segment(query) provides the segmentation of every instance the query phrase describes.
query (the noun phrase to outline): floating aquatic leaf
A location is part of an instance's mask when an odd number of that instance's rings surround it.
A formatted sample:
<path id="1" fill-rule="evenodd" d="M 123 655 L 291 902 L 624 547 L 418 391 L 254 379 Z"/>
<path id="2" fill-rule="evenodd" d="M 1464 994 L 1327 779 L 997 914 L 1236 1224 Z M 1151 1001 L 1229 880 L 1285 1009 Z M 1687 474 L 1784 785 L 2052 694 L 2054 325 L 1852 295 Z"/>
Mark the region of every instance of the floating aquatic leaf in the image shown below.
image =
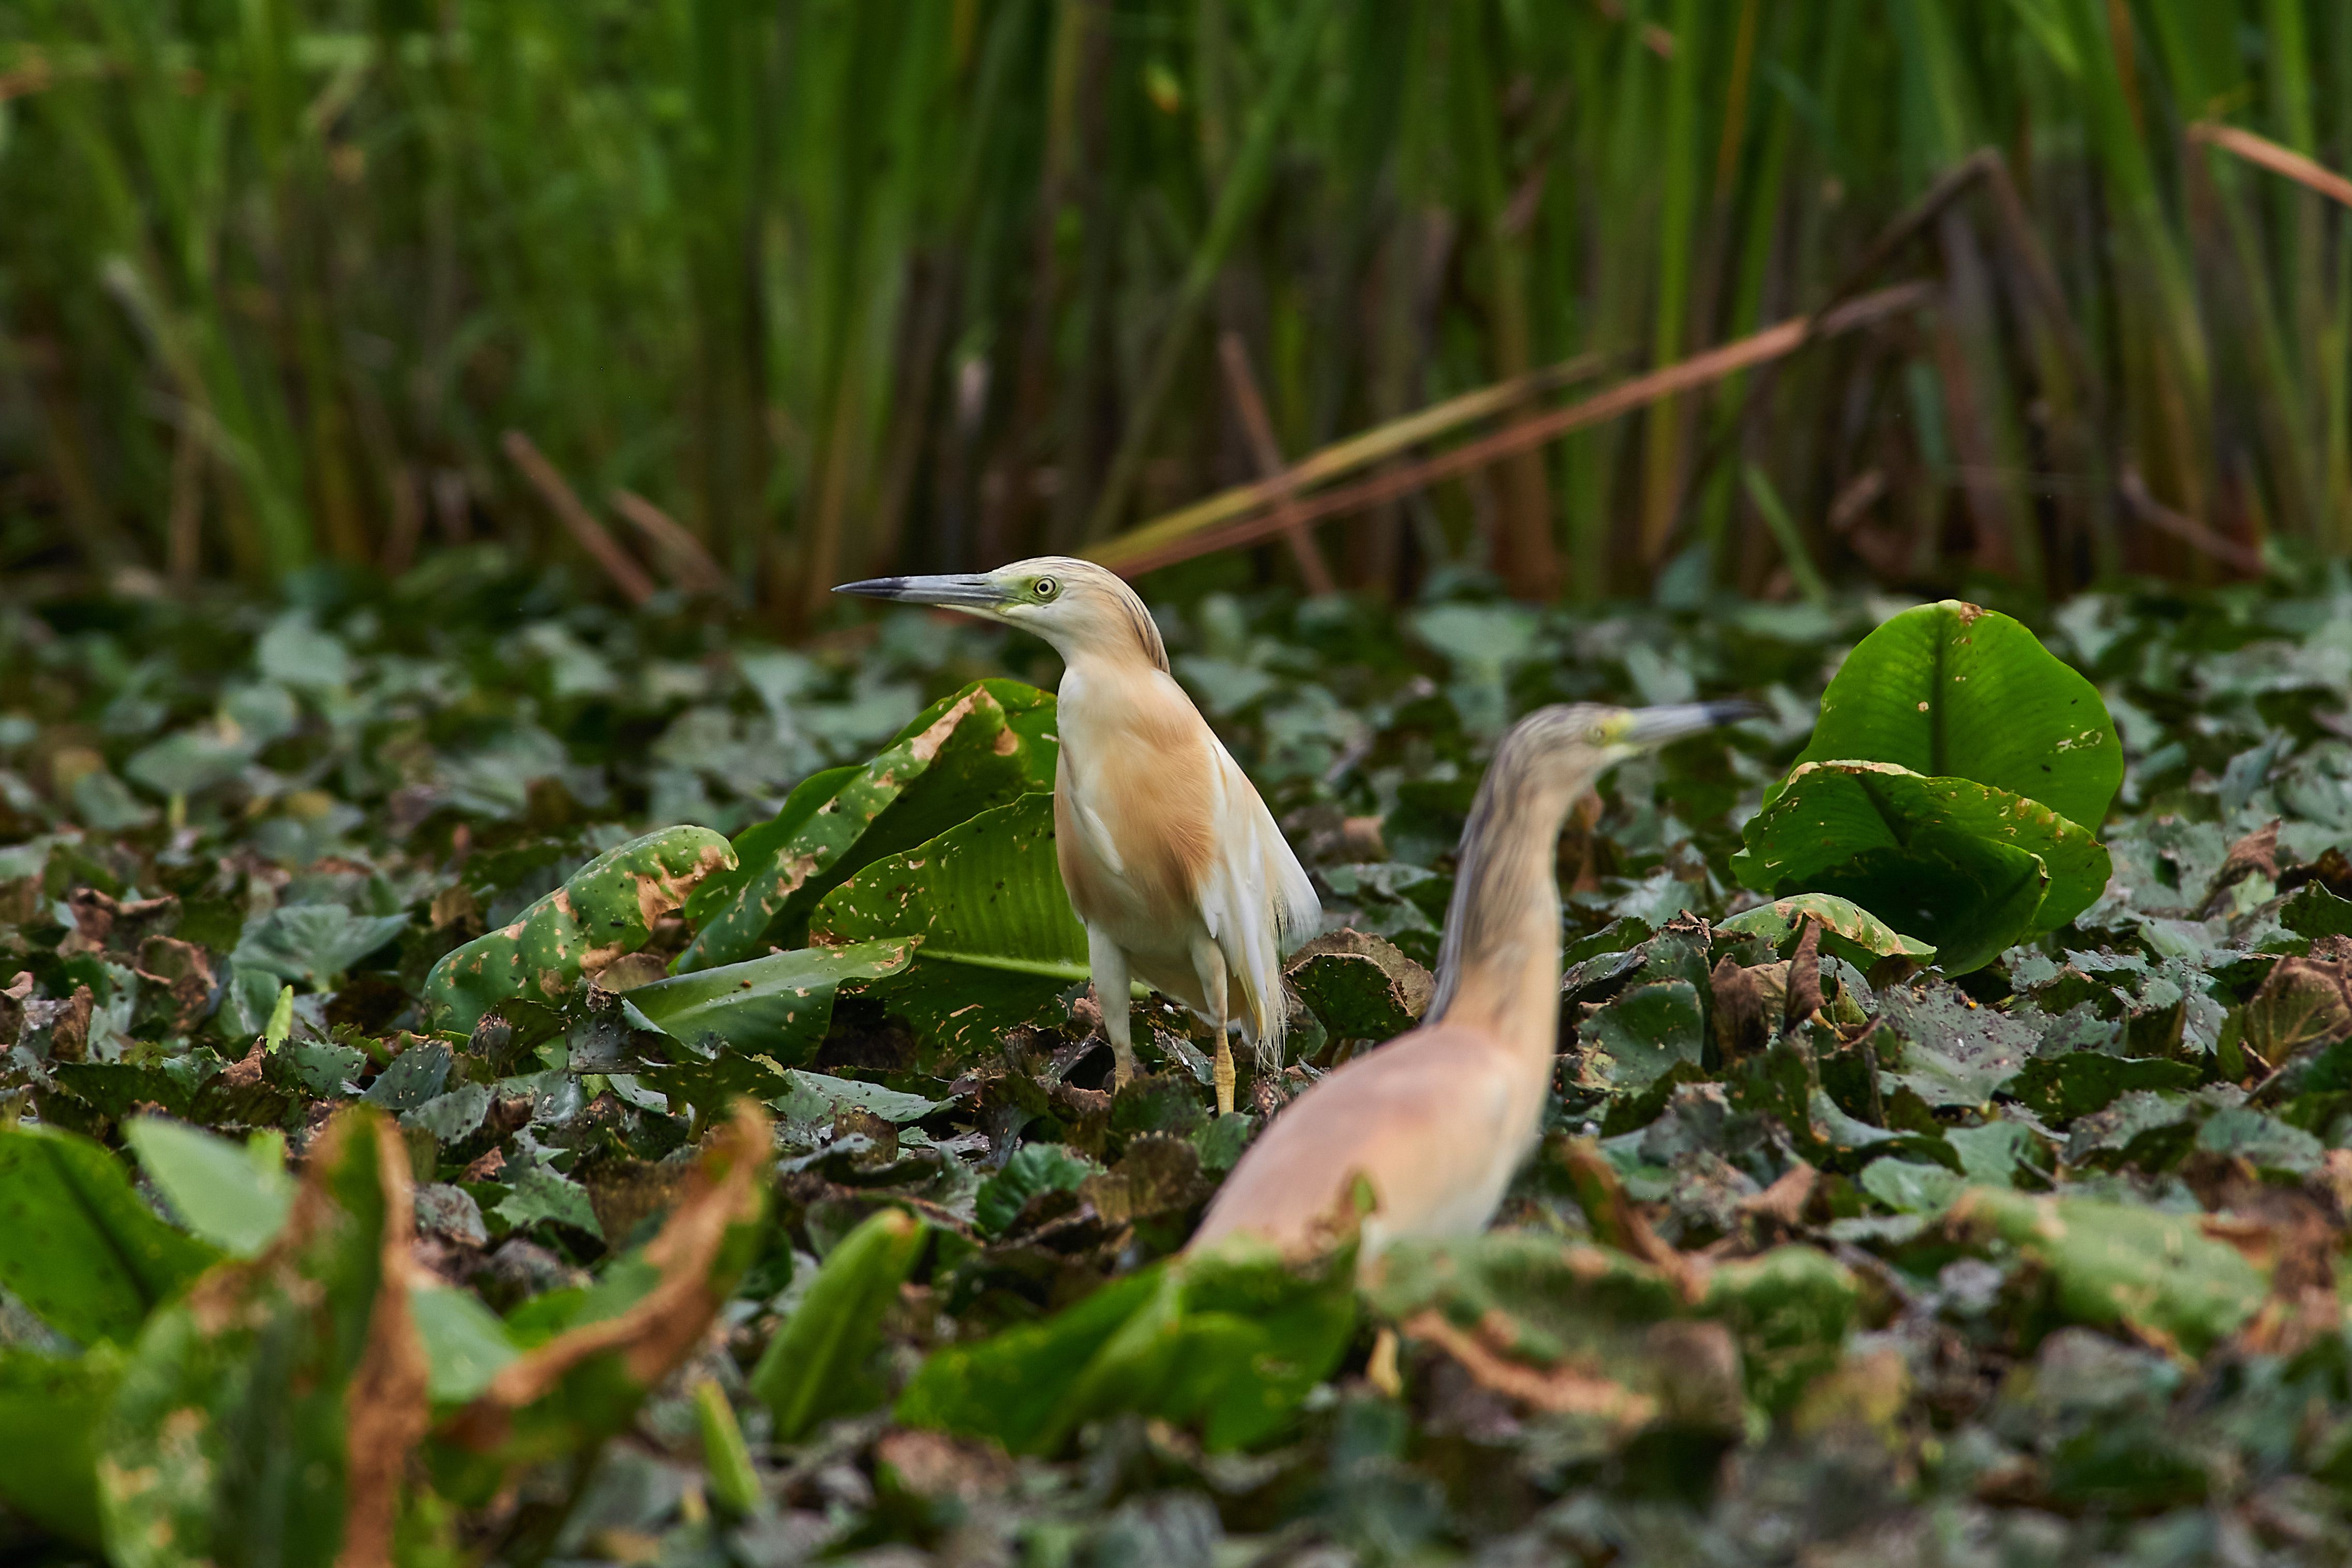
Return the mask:
<path id="1" fill-rule="evenodd" d="M 1920 776 L 1893 763 L 1834 760 L 1800 765 L 1776 800 L 1747 825 L 1745 850 L 1733 857 L 1733 871 L 1746 884 L 1778 897 L 1812 890 L 1850 899 L 1895 928 L 1936 946 L 1939 966 L 1956 975 L 1981 967 L 2029 933 L 2057 928 L 2088 907 L 2107 884 L 2108 853 L 2085 829 L 2029 799 L 1959 778 Z"/>
<path id="2" fill-rule="evenodd" d="M 810 922 L 813 939 L 826 946 L 865 942 L 886 936 L 920 937 L 912 963 L 901 974 L 865 988 L 923 1034 L 959 1052 L 996 1038 L 1052 1003 L 1060 992 L 1088 978 L 1087 936 L 1068 904 L 1054 853 L 1054 806 L 1051 795 L 1034 794 L 981 814 L 914 850 L 869 865 L 825 897 Z"/>
<path id="3" fill-rule="evenodd" d="M 923 711 L 877 757 L 859 769 L 835 769 L 803 783 L 773 821 L 746 831 L 736 846 L 740 858 L 734 876 L 721 879 L 688 907 L 698 934 L 677 965 L 681 973 L 747 959 L 772 942 L 792 943 L 822 898 L 863 867 L 934 838 L 959 822 L 1032 791 L 1050 790 L 1058 751 L 1053 696 L 1013 681 L 981 681 Z"/>
<path id="4" fill-rule="evenodd" d="M 1904 612 L 1881 624 L 1849 653 L 1824 693 L 1813 736 L 1795 766 L 1855 758 L 1892 764 L 1921 776 L 1964 779 L 2043 805 L 2054 815 L 2095 830 L 2123 779 L 2123 753 L 2114 725 L 2095 685 L 2046 650 L 2029 629 L 2007 615 L 1948 599 Z"/>

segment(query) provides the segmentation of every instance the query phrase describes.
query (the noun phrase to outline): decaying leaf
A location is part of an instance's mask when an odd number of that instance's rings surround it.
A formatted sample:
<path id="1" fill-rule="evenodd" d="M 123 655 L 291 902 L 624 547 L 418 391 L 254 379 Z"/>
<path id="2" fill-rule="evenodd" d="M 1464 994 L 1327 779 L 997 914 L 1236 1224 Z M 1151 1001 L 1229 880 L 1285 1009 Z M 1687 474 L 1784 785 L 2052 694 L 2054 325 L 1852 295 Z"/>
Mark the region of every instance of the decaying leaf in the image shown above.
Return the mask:
<path id="1" fill-rule="evenodd" d="M 1388 1040 L 1418 1024 L 1433 996 L 1434 981 L 1429 972 L 1385 939 L 1345 926 L 1310 940 L 1286 961 L 1284 973 L 1334 1040 Z"/>
<path id="2" fill-rule="evenodd" d="M 509 1441 L 518 1416 L 555 1392 L 567 1378 L 592 1363 L 609 1365 L 640 1396 L 683 1360 L 703 1338 L 749 1257 L 766 1203 L 763 1177 L 769 1156 L 769 1123 L 757 1107 L 740 1103 L 732 1119 L 714 1133 L 663 1227 L 640 1255 L 652 1278 L 634 1301 L 611 1315 L 572 1326 L 502 1366 L 484 1392 L 445 1428 L 453 1441 L 478 1453 L 493 1453 Z"/>
<path id="3" fill-rule="evenodd" d="M 701 827 L 681 826 L 660 830 L 603 852 L 575 873 L 560 887 L 529 906 L 509 925 L 457 948 L 436 964 L 424 987 L 425 999 L 457 1030 L 469 1030 L 498 1003 L 519 998 L 547 1005 L 566 998 L 582 980 L 648 941 L 655 921 L 678 908 L 698 883 L 713 872 L 734 863 L 734 851 L 721 836 Z"/>
<path id="4" fill-rule="evenodd" d="M 2194 1218 L 2137 1206 L 2089 1199 L 2044 1197 L 1993 1187 L 1972 1187 L 1946 1214 L 1945 1231 L 1965 1246 L 2000 1240 L 2039 1267 L 2049 1283 L 2043 1308 L 2061 1322 L 2126 1330 L 2166 1350 L 2195 1357 L 2239 1328 L 2261 1308 L 2268 1292 L 2265 1279 L 2234 1247 L 2206 1235 Z"/>
<path id="5" fill-rule="evenodd" d="M 101 1433 L 97 1469 L 110 1555 L 132 1568 L 166 1568 L 239 1558 L 254 1541 L 272 1542 L 288 1568 L 387 1564 L 408 1458 L 425 1429 L 427 1370 L 411 1312 L 413 1201 L 405 1145 L 387 1117 L 362 1106 L 341 1113 L 319 1134 L 286 1225 L 260 1257 L 218 1264 L 181 1300 L 158 1312 L 141 1334 Z"/>

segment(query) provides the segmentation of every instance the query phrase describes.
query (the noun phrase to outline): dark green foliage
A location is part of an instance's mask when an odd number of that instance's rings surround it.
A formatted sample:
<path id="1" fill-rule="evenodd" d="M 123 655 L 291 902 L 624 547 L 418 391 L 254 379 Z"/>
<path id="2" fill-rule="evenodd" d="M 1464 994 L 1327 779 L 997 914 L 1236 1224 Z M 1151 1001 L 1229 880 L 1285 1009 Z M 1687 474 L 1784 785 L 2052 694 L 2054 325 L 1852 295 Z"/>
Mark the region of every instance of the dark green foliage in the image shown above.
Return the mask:
<path id="1" fill-rule="evenodd" d="M 1859 608 L 1738 605 L 1573 617 L 1454 596 L 1395 625 L 1371 607 L 1218 598 L 1160 611 L 1173 658 L 1319 880 L 1336 931 L 1293 964 L 1298 1060 L 1214 1119 L 1200 1031 L 1162 1000 L 1136 999 L 1140 1078 L 1113 1094 L 1056 879 L 1044 792 L 942 791 L 928 835 L 845 869 L 786 949 L 672 977 L 696 901 L 547 997 L 506 997 L 460 1032 L 424 1006 L 434 967 L 670 821 L 740 834 L 838 789 L 1026 644 L 920 616 L 894 617 L 855 655 L 725 646 L 708 629 L 566 612 L 526 584 L 432 618 L 362 591 L 324 612 L 72 601 L 0 614 L 1 653 L 33 677 L 0 699 L 0 1077 L 34 1197 L 78 1172 L 99 1197 L 0 1262 L 0 1434 L 17 1456 L 0 1490 L 10 1540 L 88 1552 L 103 1507 L 228 1561 L 248 1535 L 304 1561 L 340 1546 L 348 1390 L 375 1316 L 388 1171 L 410 1178 L 423 1434 L 396 1474 L 399 1552 L 478 1552 L 485 1563 L 887 1551 L 1197 1562 L 1244 1536 L 1386 1553 L 1620 1562 L 1689 1550 L 1727 1563 L 1901 1551 L 1943 1524 L 2021 1560 L 2121 1561 L 2230 1536 L 2294 1561 L 2280 1499 L 2299 1498 L 2322 1545 L 2343 1459 L 2338 1145 L 2352 1145 L 2352 965 L 2327 913 L 2348 892 L 2337 593 L 2090 600 L 2040 630 L 2096 679 L 2126 768 L 2104 834 L 2115 872 L 2074 915 L 1956 978 L 1881 911 L 1811 892 L 1761 904 L 1728 880 L 1741 830 L 1801 750 L 1829 655 L 1869 629 Z M 1762 694 L 1778 715 L 1616 769 L 1560 847 L 1568 972 L 1547 1140 L 1476 1243 L 1391 1245 L 1367 1274 L 1180 1253 L 1204 1206 L 1286 1094 L 1417 1019 L 1454 876 L 1450 841 L 1496 726 L 1535 701 L 1686 695 Z M 234 708 L 270 737 L 257 762 L 173 800 L 131 759 Z M 320 929 L 395 932 L 362 953 L 265 965 L 290 910 Z M 325 1130 L 355 1102 L 387 1133 L 368 1189 Z M 730 1112 L 746 1094 L 772 1119 L 753 1135 Z M 81 789 L 93 757 L 123 797 Z"/>

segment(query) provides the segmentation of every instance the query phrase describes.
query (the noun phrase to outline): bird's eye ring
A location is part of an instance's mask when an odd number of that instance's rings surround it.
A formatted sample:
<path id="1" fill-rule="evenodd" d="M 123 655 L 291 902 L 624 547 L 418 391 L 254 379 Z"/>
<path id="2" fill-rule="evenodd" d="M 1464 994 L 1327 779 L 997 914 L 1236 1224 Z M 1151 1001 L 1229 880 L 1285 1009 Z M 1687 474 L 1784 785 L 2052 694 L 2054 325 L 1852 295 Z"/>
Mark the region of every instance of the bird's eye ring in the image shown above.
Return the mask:
<path id="1" fill-rule="evenodd" d="M 1036 580 L 1033 585 L 1033 591 L 1036 598 L 1041 601 L 1049 601 L 1055 597 L 1060 585 L 1052 577 L 1044 577 Z"/>

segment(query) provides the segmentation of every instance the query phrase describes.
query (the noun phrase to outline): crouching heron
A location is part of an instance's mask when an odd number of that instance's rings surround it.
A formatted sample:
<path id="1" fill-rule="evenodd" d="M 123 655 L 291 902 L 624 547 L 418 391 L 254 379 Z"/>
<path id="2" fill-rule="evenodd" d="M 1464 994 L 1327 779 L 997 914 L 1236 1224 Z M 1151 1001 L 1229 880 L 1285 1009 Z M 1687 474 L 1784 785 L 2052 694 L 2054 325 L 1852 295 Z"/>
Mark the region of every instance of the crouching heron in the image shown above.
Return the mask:
<path id="1" fill-rule="evenodd" d="M 1434 998 L 1421 1027 L 1341 1066 L 1282 1110 L 1223 1185 L 1189 1247 L 1200 1250 L 1234 1235 L 1255 1235 L 1296 1256 L 1326 1249 L 1339 1231 L 1358 1176 L 1370 1182 L 1374 1207 L 1362 1222 L 1363 1255 L 1371 1256 L 1389 1239 L 1474 1235 L 1489 1222 L 1513 1174 L 1537 1140 L 1556 1057 L 1562 960 L 1555 843 L 1567 812 L 1609 767 L 1628 756 L 1754 713 L 1747 703 L 1712 703 L 1633 711 L 1590 705 L 1546 707 L 1526 717 L 1504 737 L 1479 789 L 1459 845 L 1459 871 L 1443 936 Z"/>
<path id="2" fill-rule="evenodd" d="M 1314 890 L 1261 798 L 1170 673 L 1162 639 L 1143 603 L 1113 572 L 1079 559 L 1046 556 L 982 573 L 877 579 L 843 585 L 835 592 L 952 608 L 1034 632 L 1054 646 L 1066 666 L 1058 688 L 1059 758 L 1055 787 L 1056 860 L 1073 907 L 1087 932 L 1090 971 L 1121 1085 L 1135 1072 L 1129 1015 L 1130 977 L 1178 999 L 1212 1025 L 1216 1041 L 1214 1078 L 1219 1113 L 1234 1109 L 1234 1069 L 1225 1027 L 1237 1019 L 1263 1071 L 1279 1066 L 1285 1022 L 1280 959 L 1318 930 L 1321 914 Z"/>

